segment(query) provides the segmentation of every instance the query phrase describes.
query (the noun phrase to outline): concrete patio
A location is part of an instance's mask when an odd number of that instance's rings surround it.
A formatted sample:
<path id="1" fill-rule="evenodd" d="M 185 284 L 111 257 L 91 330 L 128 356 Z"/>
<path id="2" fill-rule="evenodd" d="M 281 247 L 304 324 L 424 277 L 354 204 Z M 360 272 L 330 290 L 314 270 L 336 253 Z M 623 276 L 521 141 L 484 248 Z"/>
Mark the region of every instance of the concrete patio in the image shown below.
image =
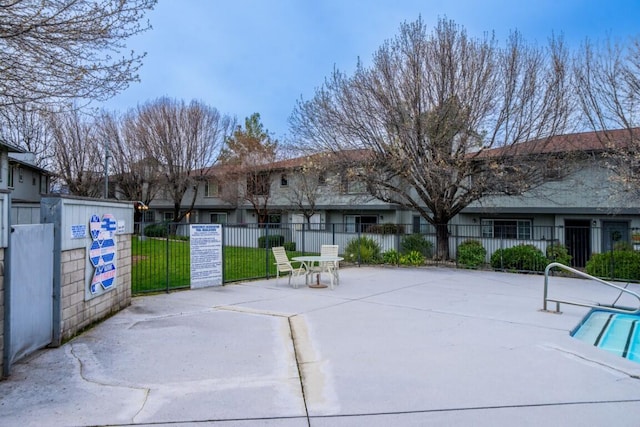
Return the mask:
<path id="1" fill-rule="evenodd" d="M 422 426 L 426 425 L 523 426 L 555 425 L 570 426 L 636 426 L 640 424 L 640 365 L 572 338 L 568 335 L 589 309 L 562 305 L 563 314 L 542 313 L 543 276 L 433 268 L 396 268 L 357 267 L 342 269 L 337 289 L 288 288 L 286 279 L 249 282 L 219 287 L 134 298 L 130 307 L 57 349 L 45 349 L 13 366 L 10 379 L 0 382 L 0 426 L 164 425 L 169 426 Z M 614 301 L 619 294 L 590 281 L 553 277 L 550 286 L 552 296 L 607 303 Z M 635 301 L 622 298 L 619 303 L 633 305 Z M 630 285 L 631 290 L 640 291 L 640 285 Z"/>

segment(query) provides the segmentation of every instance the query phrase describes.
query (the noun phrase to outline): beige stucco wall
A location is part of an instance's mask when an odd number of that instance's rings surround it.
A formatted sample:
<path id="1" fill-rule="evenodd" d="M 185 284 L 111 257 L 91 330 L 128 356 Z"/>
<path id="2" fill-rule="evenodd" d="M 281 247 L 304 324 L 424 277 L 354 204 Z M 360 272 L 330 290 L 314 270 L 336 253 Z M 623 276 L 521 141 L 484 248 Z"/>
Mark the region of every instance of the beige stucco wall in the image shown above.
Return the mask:
<path id="1" fill-rule="evenodd" d="M 85 289 L 87 285 L 86 271 L 89 261 L 86 248 L 80 248 L 63 251 L 61 255 L 61 308 L 62 312 L 60 325 L 62 342 L 66 341 L 93 323 L 102 320 L 131 304 L 131 234 L 117 235 L 117 280 L 115 289 L 85 302 Z"/>

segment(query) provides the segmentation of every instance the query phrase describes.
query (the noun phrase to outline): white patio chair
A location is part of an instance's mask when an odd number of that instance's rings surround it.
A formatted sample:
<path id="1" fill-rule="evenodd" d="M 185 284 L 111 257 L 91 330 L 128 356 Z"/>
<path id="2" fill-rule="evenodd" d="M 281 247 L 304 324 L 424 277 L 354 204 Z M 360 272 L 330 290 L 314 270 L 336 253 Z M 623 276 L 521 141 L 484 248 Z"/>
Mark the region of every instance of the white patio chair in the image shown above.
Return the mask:
<path id="1" fill-rule="evenodd" d="M 292 278 L 300 277 L 306 274 L 306 271 L 303 266 L 297 267 L 293 267 L 287 256 L 286 251 L 284 247 L 280 246 L 281 247 L 272 247 L 272 251 L 275 259 L 276 271 L 276 286 L 277 284 L 281 273 L 288 273 L 288 282 L 291 287 L 292 284 Z M 294 279 L 293 283 L 293 287 L 297 289 L 297 285 Z"/>
<path id="2" fill-rule="evenodd" d="M 331 275 L 331 284 L 333 289 L 333 284 L 339 285 L 339 276 L 338 272 L 339 266 L 339 261 L 331 261 L 329 262 L 321 262 L 319 268 L 319 272 L 326 272 Z M 339 245 L 321 245 L 320 256 L 329 256 L 338 257 Z"/>

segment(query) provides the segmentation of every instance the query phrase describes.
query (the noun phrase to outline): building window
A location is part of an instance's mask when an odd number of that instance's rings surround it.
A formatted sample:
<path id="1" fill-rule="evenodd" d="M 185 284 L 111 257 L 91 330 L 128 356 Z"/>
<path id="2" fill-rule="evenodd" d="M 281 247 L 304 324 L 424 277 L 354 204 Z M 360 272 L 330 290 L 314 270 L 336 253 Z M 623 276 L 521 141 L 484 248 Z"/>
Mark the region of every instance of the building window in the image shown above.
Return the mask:
<path id="1" fill-rule="evenodd" d="M 174 217 L 173 216 L 173 212 L 171 211 L 165 211 L 167 212 L 163 212 L 163 220 L 167 222 L 172 222 Z"/>
<path id="2" fill-rule="evenodd" d="M 321 185 L 326 185 L 327 180 L 326 175 L 327 174 L 323 171 L 320 171 L 318 175 L 318 184 Z"/>
<path id="3" fill-rule="evenodd" d="M 23 181 L 23 170 L 21 166 L 17 166 L 19 167 L 17 168 L 19 181 L 21 184 Z"/>
<path id="4" fill-rule="evenodd" d="M 155 221 L 154 212 L 149 210 L 146 210 L 142 211 L 142 220 L 143 222 L 152 223 Z"/>
<path id="5" fill-rule="evenodd" d="M 552 181 L 554 180 L 558 180 L 562 179 L 563 175 L 564 162 L 559 159 L 552 158 L 547 161 L 544 167 L 543 174 L 545 179 Z"/>
<path id="6" fill-rule="evenodd" d="M 40 193 L 44 194 L 48 194 L 48 180 L 46 176 L 40 176 Z"/>
<path id="7" fill-rule="evenodd" d="M 9 188 L 14 187 L 14 179 L 15 165 L 11 164 L 9 168 L 8 185 Z"/>
<path id="8" fill-rule="evenodd" d="M 210 223 L 217 224 L 226 224 L 227 222 L 227 213 L 223 213 L 211 212 L 210 215 Z"/>
<path id="9" fill-rule="evenodd" d="M 205 184 L 205 197 L 218 197 L 219 195 L 219 183 L 216 181 L 207 181 Z"/>
<path id="10" fill-rule="evenodd" d="M 282 174 L 280 178 L 280 184 L 283 188 L 284 187 L 288 186 L 288 179 L 286 174 Z"/>
<path id="11" fill-rule="evenodd" d="M 341 192 L 348 194 L 362 194 L 366 193 L 366 185 L 362 181 L 354 180 L 356 179 L 351 179 L 345 176 L 342 176 L 341 181 Z"/>
<path id="12" fill-rule="evenodd" d="M 370 226 L 378 223 L 378 216 L 372 215 L 345 215 L 345 232 L 367 232 Z"/>
<path id="13" fill-rule="evenodd" d="M 436 229 L 429 223 L 420 215 L 414 215 L 412 219 L 412 233 L 417 234 L 421 234 L 434 233 Z"/>
<path id="14" fill-rule="evenodd" d="M 264 173 L 260 172 L 262 173 L 251 174 L 247 176 L 247 193 L 252 196 L 265 196 L 269 195 L 270 185 L 270 177 L 268 173 Z"/>
<path id="15" fill-rule="evenodd" d="M 508 220 L 486 219 L 481 220 L 482 230 L 482 236 L 486 238 L 501 238 L 526 240 L 531 239 L 532 233 L 532 225 L 530 220 Z"/>

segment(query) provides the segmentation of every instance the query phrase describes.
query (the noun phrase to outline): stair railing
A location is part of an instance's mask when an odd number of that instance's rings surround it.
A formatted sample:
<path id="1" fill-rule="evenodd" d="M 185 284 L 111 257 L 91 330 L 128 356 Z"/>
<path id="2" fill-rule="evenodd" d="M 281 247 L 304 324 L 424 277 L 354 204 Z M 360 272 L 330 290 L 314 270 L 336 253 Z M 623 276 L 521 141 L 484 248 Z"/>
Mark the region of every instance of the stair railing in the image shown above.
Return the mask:
<path id="1" fill-rule="evenodd" d="M 543 311 L 548 311 L 547 306 L 548 302 L 552 302 L 556 304 L 556 313 L 560 313 L 560 304 L 566 304 L 586 307 L 597 308 L 607 307 L 608 310 L 619 313 L 640 314 L 640 295 L 637 293 L 620 286 L 611 283 L 560 263 L 554 262 L 548 265 L 545 269 L 544 278 L 544 290 Z M 621 292 L 631 295 L 638 299 L 638 308 L 634 309 L 630 308 L 621 308 L 599 304 L 590 304 L 572 301 L 549 298 L 548 291 L 549 273 L 552 268 L 558 268 L 572 273 L 578 276 L 595 281 L 604 285 L 617 289 Z"/>

